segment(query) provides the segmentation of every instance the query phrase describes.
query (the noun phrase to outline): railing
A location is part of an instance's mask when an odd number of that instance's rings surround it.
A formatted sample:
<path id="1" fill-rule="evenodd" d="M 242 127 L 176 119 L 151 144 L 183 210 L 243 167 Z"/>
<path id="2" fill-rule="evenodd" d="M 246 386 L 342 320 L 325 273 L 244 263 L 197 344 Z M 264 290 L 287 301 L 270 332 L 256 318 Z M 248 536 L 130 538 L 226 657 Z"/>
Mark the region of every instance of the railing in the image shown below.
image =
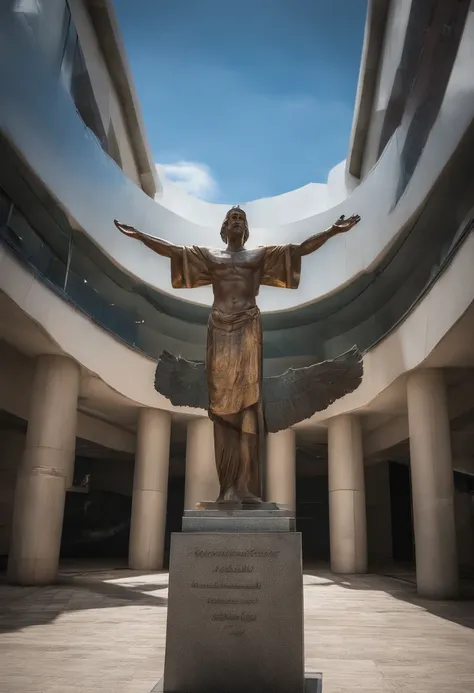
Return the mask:
<path id="1" fill-rule="evenodd" d="M 161 340 L 160 333 L 153 334 L 153 329 L 145 325 L 145 317 L 137 305 L 131 306 L 137 298 L 132 291 L 128 292 L 99 271 L 93 264 L 77 247 L 74 240 L 74 231 L 70 229 L 69 234 L 55 239 L 56 248 L 60 247 L 63 252 L 55 251 L 31 226 L 22 214 L 0 188 L 0 238 L 3 244 L 45 284 L 64 299 L 80 309 L 101 326 L 131 346 L 151 355 L 157 355 Z M 124 293 L 130 307 L 124 308 Z M 102 287 L 97 287 L 97 280 L 100 276 Z"/>
<path id="2" fill-rule="evenodd" d="M 63 299 L 82 311 L 103 328 L 128 345 L 149 356 L 156 357 L 163 348 L 168 348 L 167 337 L 162 332 L 164 316 L 154 304 L 152 291 L 151 300 L 139 294 L 142 288 L 136 281 L 125 275 L 105 259 L 99 249 L 95 250 L 99 264 L 87 255 L 91 247 L 83 248 L 84 240 L 81 234 L 68 227 L 66 231 L 58 225 L 50 243 L 35 231 L 25 217 L 14 205 L 4 191 L 0 187 L 0 241 L 45 284 Z M 396 328 L 418 303 L 449 264 L 474 226 L 471 216 L 444 247 L 438 263 L 432 266 L 427 280 L 400 312 L 389 311 L 380 318 L 373 314 L 372 327 L 367 333 L 368 341 L 359 340 L 359 346 L 363 351 L 367 351 Z M 317 324 L 324 336 L 324 322 L 320 320 Z M 201 346 L 204 351 L 205 332 L 201 339 Z"/>

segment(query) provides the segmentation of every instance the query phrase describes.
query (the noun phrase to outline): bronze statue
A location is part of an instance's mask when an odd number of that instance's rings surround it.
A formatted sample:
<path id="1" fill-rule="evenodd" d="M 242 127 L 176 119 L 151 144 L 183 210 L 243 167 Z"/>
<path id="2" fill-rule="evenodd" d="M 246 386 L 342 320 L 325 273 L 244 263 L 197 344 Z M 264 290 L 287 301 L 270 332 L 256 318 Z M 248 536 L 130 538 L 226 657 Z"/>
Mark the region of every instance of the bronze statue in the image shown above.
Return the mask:
<path id="1" fill-rule="evenodd" d="M 284 429 L 310 416 L 357 387 L 362 379 L 362 359 L 356 347 L 337 359 L 305 368 L 291 369 L 278 377 L 262 378 L 262 329 L 260 312 L 256 303 L 260 285 L 296 289 L 299 284 L 302 256 L 312 253 L 335 235 L 349 231 L 361 219 L 357 214 L 346 220 L 343 215 L 327 231 L 312 236 L 301 243 L 248 249 L 244 247 L 249 235 L 246 213 L 237 206 L 227 213 L 221 228 L 221 237 L 226 249 L 213 249 L 197 246 L 179 246 L 141 232 L 115 220 L 116 227 L 123 233 L 141 241 L 155 252 L 171 259 L 172 288 L 192 288 L 212 284 L 214 299 L 208 323 L 206 363 L 191 362 L 166 352 L 160 356 L 156 373 L 155 388 L 176 405 L 206 408 L 214 426 L 215 455 L 220 487 L 219 501 L 261 502 L 249 487 L 255 490 L 259 472 L 260 441 L 266 430 L 272 432 Z"/>

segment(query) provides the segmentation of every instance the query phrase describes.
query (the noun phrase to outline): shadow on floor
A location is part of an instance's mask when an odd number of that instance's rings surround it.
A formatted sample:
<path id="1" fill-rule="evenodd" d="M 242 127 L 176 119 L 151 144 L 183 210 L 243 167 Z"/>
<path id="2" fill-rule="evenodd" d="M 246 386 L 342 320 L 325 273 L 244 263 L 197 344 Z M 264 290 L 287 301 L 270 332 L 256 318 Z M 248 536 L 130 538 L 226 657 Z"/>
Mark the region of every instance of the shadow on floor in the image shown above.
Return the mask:
<path id="1" fill-rule="evenodd" d="M 9 632 L 54 621 L 64 612 L 138 605 L 154 608 L 167 607 L 167 598 L 153 593 L 168 589 L 168 580 L 166 575 L 147 571 L 131 571 L 122 566 L 115 568 L 111 565 L 92 564 L 75 562 L 62 565 L 58 583 L 47 587 L 17 587 L 7 585 L 4 573 L 0 578 L 0 632 Z M 305 567 L 305 590 L 323 590 L 336 586 L 351 590 L 383 591 L 394 598 L 417 606 L 436 616 L 474 630 L 474 580 L 461 581 L 461 598 L 454 601 L 433 601 L 418 597 L 413 571 L 392 567 L 386 570 L 366 575 L 333 575 L 326 564 Z M 312 583 L 310 577 L 318 578 Z"/>
<path id="2" fill-rule="evenodd" d="M 76 572 L 71 568 L 61 572 L 57 583 L 51 586 L 39 587 L 19 587 L 6 584 L 6 575 L 2 575 L 0 581 L 0 633 L 10 632 L 36 625 L 44 625 L 53 621 L 65 612 L 93 609 L 124 607 L 137 605 L 155 608 L 167 607 L 167 598 L 151 593 L 167 589 L 168 585 L 167 576 L 160 582 L 142 580 L 144 575 L 152 575 L 156 578 L 157 573 L 143 573 L 126 570 L 85 570 L 76 565 Z M 121 580 L 122 584 L 110 580 Z"/>
<path id="3" fill-rule="evenodd" d="M 345 589 L 355 590 L 382 591 L 395 598 L 417 606 L 437 617 L 454 622 L 467 628 L 474 629 L 474 583 L 473 579 L 461 580 L 459 598 L 455 600 L 430 600 L 419 597 L 416 590 L 416 581 L 414 571 L 391 569 L 365 575 L 334 575 L 327 566 L 313 566 L 304 569 L 304 575 L 310 577 L 317 577 L 320 581 L 310 584 L 305 583 L 305 589 L 326 589 L 336 585 Z"/>

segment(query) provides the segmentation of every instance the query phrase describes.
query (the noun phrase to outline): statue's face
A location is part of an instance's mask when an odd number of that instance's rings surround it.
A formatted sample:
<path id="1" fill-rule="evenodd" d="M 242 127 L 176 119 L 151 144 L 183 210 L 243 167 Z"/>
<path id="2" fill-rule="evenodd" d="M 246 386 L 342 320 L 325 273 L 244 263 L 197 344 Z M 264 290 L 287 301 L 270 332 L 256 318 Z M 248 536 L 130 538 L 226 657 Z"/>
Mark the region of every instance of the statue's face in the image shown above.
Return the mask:
<path id="1" fill-rule="evenodd" d="M 226 232 L 228 241 L 236 241 L 240 239 L 243 245 L 246 229 L 246 215 L 241 209 L 232 209 L 227 216 L 227 227 Z"/>

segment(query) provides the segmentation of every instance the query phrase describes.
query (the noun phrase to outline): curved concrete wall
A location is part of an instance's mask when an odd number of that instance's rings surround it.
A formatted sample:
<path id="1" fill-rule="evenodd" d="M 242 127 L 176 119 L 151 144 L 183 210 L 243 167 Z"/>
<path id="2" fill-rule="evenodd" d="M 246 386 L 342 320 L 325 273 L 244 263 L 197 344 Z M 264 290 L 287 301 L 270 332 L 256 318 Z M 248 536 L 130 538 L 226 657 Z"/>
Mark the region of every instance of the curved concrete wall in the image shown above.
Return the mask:
<path id="1" fill-rule="evenodd" d="M 268 374 L 280 372 L 290 366 L 304 365 L 335 356 L 356 343 L 364 352 L 383 338 L 405 316 L 449 260 L 464 234 L 468 232 L 474 191 L 474 162 L 470 154 L 474 145 L 474 127 L 470 127 L 430 194 L 415 222 L 403 231 L 383 261 L 346 286 L 324 299 L 292 311 L 264 314 L 264 370 Z M 107 259 L 82 232 L 72 231 L 68 220 L 51 197 L 0 137 L 0 181 L 15 202 L 13 212 L 6 216 L 9 203 L 0 190 L 0 237 L 35 274 L 54 287 L 61 296 L 82 310 L 100 325 L 130 345 L 155 358 L 164 348 L 196 360 L 204 358 L 208 309 L 167 297 L 132 279 Z"/>
<path id="2" fill-rule="evenodd" d="M 153 360 L 126 346 L 93 322 L 83 313 L 74 309 L 70 304 L 63 300 L 36 278 L 6 250 L 0 247 L 0 289 L 10 298 L 33 320 L 45 331 L 64 353 L 70 356 L 89 371 L 97 375 L 112 388 L 140 405 L 167 410 L 175 410 L 167 399 L 154 390 L 154 376 L 156 364 Z M 202 412 L 180 408 L 182 412 L 202 415 Z"/>
<path id="3" fill-rule="evenodd" d="M 266 372 L 271 373 L 339 354 L 356 342 L 366 350 L 382 338 L 382 343 L 366 355 L 366 374 L 361 388 L 312 420 L 365 406 L 402 373 L 420 364 L 469 305 L 474 292 L 465 259 L 472 261 L 472 238 L 467 239 L 452 265 L 413 311 L 413 306 L 448 261 L 469 228 L 474 188 L 474 167 L 470 154 L 474 140 L 474 91 L 470 74 L 473 58 L 474 14 L 470 13 L 437 118 L 429 130 L 422 154 L 401 198 L 397 200 L 401 172 L 400 154 L 406 146 L 407 130 L 400 126 L 369 176 L 347 197 L 355 182 L 346 176 L 343 162 L 331 172 L 327 185 L 312 184 L 276 198 L 246 204 L 255 244 L 297 242 L 326 227 L 340 214 L 361 213 L 363 220 L 350 235 L 334 239 L 313 256 L 304 258 L 301 287 L 293 292 L 262 287 L 259 303 L 264 313 Z M 205 321 L 211 299 L 210 289 L 175 291 L 170 288 L 169 263 L 143 246 L 120 235 L 111 222 L 116 216 L 145 230 L 181 243 L 215 244 L 226 207 L 195 200 L 171 186 L 163 190 L 157 203 L 149 198 L 108 158 L 75 111 L 72 101 L 34 52 L 22 28 L 8 13 L 0 24 L 0 131 L 17 158 L 25 163 L 14 171 L 25 188 L 33 189 L 56 224 L 59 211 L 74 230 L 77 242 L 129 279 L 130 286 L 123 299 L 129 312 L 125 333 L 107 323 L 79 291 L 62 291 L 62 297 L 77 303 L 98 325 L 58 296 L 63 287 L 56 280 L 56 295 L 6 251 L 0 251 L 0 288 L 47 331 L 60 348 L 125 396 L 141 405 L 173 410 L 170 403 L 153 390 L 154 360 L 163 347 L 193 360 L 204 357 Z M 440 315 L 432 298 L 440 289 L 443 285 L 445 311 Z M 452 269 L 456 265 L 465 278 L 461 291 L 454 287 Z M 7 165 L 0 182 L 21 189 Z M 154 358 L 149 358 L 110 336 L 100 325 Z M 135 315 L 137 294 L 147 301 Z M 430 336 L 420 341 L 418 329 L 421 323 Z M 68 245 L 65 229 L 54 241 Z M 39 277 L 42 268 L 23 256 Z M 77 275 L 78 284 L 83 286 L 87 275 Z M 105 289 L 106 302 L 115 305 Z"/>
<path id="4" fill-rule="evenodd" d="M 298 189 L 270 198 L 263 198 L 246 203 L 238 200 L 232 202 L 243 206 L 254 228 L 262 227 L 283 226 L 299 219 L 307 219 L 340 203 L 355 189 L 357 181 L 353 177 L 346 173 L 344 160 L 329 172 L 327 183 L 310 183 Z M 165 182 L 161 194 L 155 198 L 161 206 L 191 222 L 198 220 L 200 224 L 218 231 L 230 205 L 210 203 L 192 196 L 172 182 Z M 214 236 L 211 244 L 216 245 L 218 238 Z"/>
<path id="5" fill-rule="evenodd" d="M 113 217 L 119 217 L 149 233 L 155 233 L 178 243 L 217 244 L 217 230 L 208 226 L 208 219 L 217 217 L 216 208 L 199 205 L 203 213 L 192 221 L 151 200 L 129 180 L 107 156 L 81 122 L 68 95 L 62 90 L 57 80 L 37 58 L 22 28 L 11 14 L 7 14 L 0 25 L 0 128 L 70 217 L 112 261 L 134 277 L 163 293 L 206 306 L 211 302 L 210 289 L 173 291 L 170 286 L 168 261 L 158 257 L 141 245 L 117 234 L 112 222 Z M 292 242 L 299 242 L 309 235 L 325 228 L 340 214 L 360 213 L 363 220 L 352 233 L 333 240 L 317 253 L 304 259 L 301 287 L 296 291 L 279 291 L 263 286 L 260 298 L 261 308 L 265 313 L 286 310 L 318 300 L 335 292 L 375 266 L 388 251 L 406 225 L 419 210 L 474 116 L 474 93 L 471 83 L 473 53 L 474 15 L 470 13 L 438 117 L 432 128 L 416 169 L 401 200 L 393 207 L 399 176 L 398 162 L 405 133 L 399 128 L 374 169 L 348 199 L 326 211 L 302 219 L 293 207 L 300 194 L 291 193 L 276 200 L 260 201 L 247 206 L 254 244 Z M 294 221 L 276 224 L 278 215 L 272 212 L 273 205 L 281 210 L 287 205 L 284 217 L 289 220 L 294 213 Z"/>
<path id="6" fill-rule="evenodd" d="M 175 408 L 153 388 L 155 361 L 140 354 L 116 340 L 80 312 L 75 310 L 34 277 L 7 251 L 0 248 L 0 289 L 16 303 L 24 312 L 41 326 L 61 349 L 90 371 L 96 374 L 111 387 L 139 405 L 201 416 L 205 412 L 184 408 Z M 406 320 L 391 335 L 364 356 L 364 376 L 362 384 L 356 391 L 333 404 L 325 411 L 317 413 L 309 420 L 303 422 L 297 427 L 305 427 L 343 413 L 364 408 L 404 373 L 421 365 L 430 355 L 443 338 L 470 307 L 474 294 L 474 236 L 469 234 L 448 268 Z"/>

